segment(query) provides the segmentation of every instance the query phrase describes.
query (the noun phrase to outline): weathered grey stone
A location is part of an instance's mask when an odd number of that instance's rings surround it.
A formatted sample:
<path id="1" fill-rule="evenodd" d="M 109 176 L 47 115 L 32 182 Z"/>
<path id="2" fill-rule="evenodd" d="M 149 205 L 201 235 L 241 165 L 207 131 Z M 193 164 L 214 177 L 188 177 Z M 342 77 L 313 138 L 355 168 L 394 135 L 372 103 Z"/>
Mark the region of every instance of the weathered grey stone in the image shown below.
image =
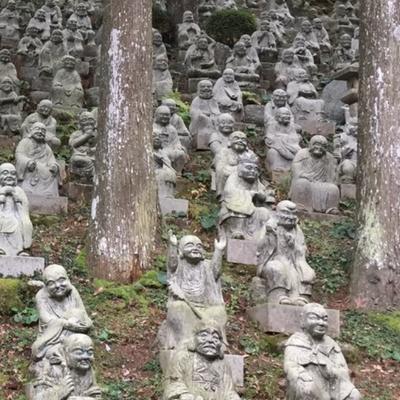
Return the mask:
<path id="1" fill-rule="evenodd" d="M 78 59 L 76 65 L 76 70 L 81 76 L 85 76 L 89 75 L 89 70 L 90 66 L 88 62 L 85 62 Z"/>
<path id="2" fill-rule="evenodd" d="M 45 92 L 50 93 L 52 84 L 52 78 L 41 76 L 40 76 L 32 82 L 32 90 L 35 91 Z"/>
<path id="3" fill-rule="evenodd" d="M 91 202 L 92 198 L 93 190 L 93 185 L 74 182 L 70 182 L 68 185 L 68 197 L 74 200 L 82 200 L 82 199 L 88 202 Z"/>
<path id="4" fill-rule="evenodd" d="M 341 199 L 356 199 L 356 185 L 354 184 L 346 184 L 342 183 L 340 186 L 341 194 Z"/>
<path id="5" fill-rule="evenodd" d="M 311 135 L 318 135 L 327 136 L 335 133 L 335 125 L 331 123 L 327 122 L 323 122 L 304 120 L 296 120 L 297 124 L 301 126 L 304 132 L 306 132 Z"/>
<path id="6" fill-rule="evenodd" d="M 271 181 L 275 183 L 280 184 L 290 179 L 290 171 L 283 171 L 273 170 L 270 172 L 271 180 Z"/>
<path id="7" fill-rule="evenodd" d="M 344 104 L 341 99 L 348 88 L 346 82 L 334 80 L 324 87 L 322 94 L 322 98 L 325 102 L 325 106 L 326 114 L 327 118 L 331 120 L 340 125 L 344 124 L 345 120 L 345 116 L 343 108 Z"/>
<path id="8" fill-rule="evenodd" d="M 276 304 L 267 303 L 247 309 L 246 313 L 251 319 L 253 321 L 257 323 L 259 328 L 264 332 L 287 333 L 294 333 L 301 330 L 300 321 L 300 316 L 304 309 L 304 306 L 299 306 Z M 328 332 L 330 336 L 337 337 L 340 335 L 340 311 L 330 309 L 328 311 L 329 325 Z"/>
<path id="9" fill-rule="evenodd" d="M 27 81 L 31 83 L 35 81 L 38 77 L 39 73 L 39 71 L 37 68 L 31 67 L 21 67 L 20 72 L 20 78 Z"/>
<path id="10" fill-rule="evenodd" d="M 66 214 L 68 209 L 68 197 L 48 197 L 37 195 L 32 194 L 28 194 L 29 207 L 30 213 L 43 215 Z"/>
<path id="11" fill-rule="evenodd" d="M 297 215 L 301 219 L 314 221 L 319 222 L 339 222 L 343 220 L 343 217 L 340 215 L 327 214 L 318 212 L 309 212 L 299 211 Z"/>
<path id="12" fill-rule="evenodd" d="M 264 108 L 263 106 L 255 105 L 246 105 L 245 108 L 245 122 L 248 124 L 253 124 L 257 126 L 262 127 L 264 126 Z"/>
<path id="13" fill-rule="evenodd" d="M 183 213 L 187 214 L 188 212 L 188 208 L 189 204 L 188 200 L 183 199 L 165 198 L 165 197 L 159 199 L 160 207 L 162 215 L 170 214 L 175 213 Z"/>
<path id="14" fill-rule="evenodd" d="M 34 104 L 39 104 L 41 101 L 49 98 L 49 92 L 45 91 L 40 91 L 36 90 L 35 92 L 34 90 L 30 92 L 29 97 Z"/>
<path id="15" fill-rule="evenodd" d="M 247 240 L 242 240 L 228 239 L 227 243 L 226 252 L 226 256 L 227 262 L 246 265 L 257 265 L 257 244 L 251 241 Z"/>
<path id="16" fill-rule="evenodd" d="M 19 256 L 8 256 L 0 255 L 0 274 L 4 277 L 19 277 L 20 275 L 33 276 L 35 272 L 43 272 L 44 268 L 44 258 L 35 257 Z"/>

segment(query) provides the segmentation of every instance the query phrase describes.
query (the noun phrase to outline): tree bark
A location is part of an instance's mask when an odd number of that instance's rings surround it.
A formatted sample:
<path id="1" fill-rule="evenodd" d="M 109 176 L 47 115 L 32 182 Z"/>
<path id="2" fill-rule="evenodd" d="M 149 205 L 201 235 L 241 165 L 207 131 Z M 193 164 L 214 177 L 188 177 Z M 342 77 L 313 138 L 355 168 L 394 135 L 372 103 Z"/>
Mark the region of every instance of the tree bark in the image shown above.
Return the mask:
<path id="1" fill-rule="evenodd" d="M 357 242 L 350 286 L 350 293 L 353 306 L 360 308 L 381 310 L 395 308 L 400 309 L 400 120 L 400 2 L 395 0 L 363 0 L 361 5 L 360 38 L 360 72 L 358 168 L 357 211 Z"/>
<path id="2" fill-rule="evenodd" d="M 152 141 L 152 37 L 151 16 L 152 0 L 107 0 L 105 5 L 102 50 L 101 90 L 98 125 L 99 129 L 95 169 L 94 188 L 89 239 L 88 264 L 94 277 L 124 283 L 130 283 L 138 279 L 144 271 L 151 267 L 151 259 L 157 222 L 157 199 L 153 160 Z"/>

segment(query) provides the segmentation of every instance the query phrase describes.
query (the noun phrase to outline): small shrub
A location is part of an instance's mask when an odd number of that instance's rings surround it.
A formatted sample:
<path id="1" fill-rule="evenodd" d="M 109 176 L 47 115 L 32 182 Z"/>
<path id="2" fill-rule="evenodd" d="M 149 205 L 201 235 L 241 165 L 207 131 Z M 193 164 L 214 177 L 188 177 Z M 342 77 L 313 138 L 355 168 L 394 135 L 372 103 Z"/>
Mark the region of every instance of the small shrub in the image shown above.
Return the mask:
<path id="1" fill-rule="evenodd" d="M 206 33 L 218 42 L 222 43 L 231 47 L 239 40 L 242 35 L 246 34 L 250 35 L 257 30 L 257 24 L 252 14 L 246 11 L 232 10 L 222 10 L 214 13 L 209 19 L 206 26 Z"/>
<path id="2" fill-rule="evenodd" d="M 162 10 L 160 7 L 154 6 L 152 10 L 152 26 L 153 28 L 158 30 L 161 34 L 165 34 L 169 32 L 171 29 L 170 14 L 166 11 Z"/>

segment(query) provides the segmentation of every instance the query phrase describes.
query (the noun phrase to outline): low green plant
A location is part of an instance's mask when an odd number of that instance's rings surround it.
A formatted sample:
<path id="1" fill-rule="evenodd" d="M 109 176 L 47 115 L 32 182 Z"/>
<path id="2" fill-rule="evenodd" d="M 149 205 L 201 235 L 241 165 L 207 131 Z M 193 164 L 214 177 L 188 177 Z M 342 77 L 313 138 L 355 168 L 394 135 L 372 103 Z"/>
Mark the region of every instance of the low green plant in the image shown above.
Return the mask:
<path id="1" fill-rule="evenodd" d="M 257 96 L 254 92 L 242 91 L 243 99 L 244 102 L 248 104 L 258 105 L 262 105 Z"/>
<path id="2" fill-rule="evenodd" d="M 27 307 L 23 309 L 12 308 L 11 310 L 14 314 L 13 316 L 13 320 L 18 323 L 22 323 L 24 325 L 33 325 L 37 323 L 39 319 L 39 317 L 36 308 L 33 308 Z"/>
<path id="3" fill-rule="evenodd" d="M 163 99 L 173 99 L 177 105 L 178 109 L 177 113 L 183 120 L 187 128 L 188 127 L 189 127 L 191 119 L 190 116 L 190 105 L 182 100 L 180 91 L 174 90 L 173 91 L 167 92 L 163 97 Z"/>
<path id="4" fill-rule="evenodd" d="M 258 355 L 260 352 L 260 346 L 259 342 L 252 338 L 246 337 L 245 337 L 240 340 L 240 343 L 243 347 L 245 352 L 250 355 Z"/>

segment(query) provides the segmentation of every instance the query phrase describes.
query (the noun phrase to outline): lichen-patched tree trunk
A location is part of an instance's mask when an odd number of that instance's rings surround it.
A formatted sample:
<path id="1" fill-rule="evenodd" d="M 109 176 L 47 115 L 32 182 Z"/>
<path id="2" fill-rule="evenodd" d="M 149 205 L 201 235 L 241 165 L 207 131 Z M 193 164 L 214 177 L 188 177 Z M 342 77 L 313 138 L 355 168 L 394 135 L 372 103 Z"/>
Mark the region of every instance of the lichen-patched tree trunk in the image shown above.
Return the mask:
<path id="1" fill-rule="evenodd" d="M 123 283 L 133 282 L 146 270 L 150 268 L 157 218 L 157 199 L 155 178 L 153 168 L 152 139 L 152 41 L 151 14 L 152 0 L 107 0 L 105 5 L 102 50 L 102 79 L 99 113 L 99 136 L 97 149 L 89 242 L 88 265 L 95 277 Z"/>
<path id="2" fill-rule="evenodd" d="M 363 0 L 361 6 L 360 54 L 359 139 L 357 206 L 357 243 L 350 287 L 352 305 L 358 308 L 375 309 L 400 308 L 400 0 Z"/>

